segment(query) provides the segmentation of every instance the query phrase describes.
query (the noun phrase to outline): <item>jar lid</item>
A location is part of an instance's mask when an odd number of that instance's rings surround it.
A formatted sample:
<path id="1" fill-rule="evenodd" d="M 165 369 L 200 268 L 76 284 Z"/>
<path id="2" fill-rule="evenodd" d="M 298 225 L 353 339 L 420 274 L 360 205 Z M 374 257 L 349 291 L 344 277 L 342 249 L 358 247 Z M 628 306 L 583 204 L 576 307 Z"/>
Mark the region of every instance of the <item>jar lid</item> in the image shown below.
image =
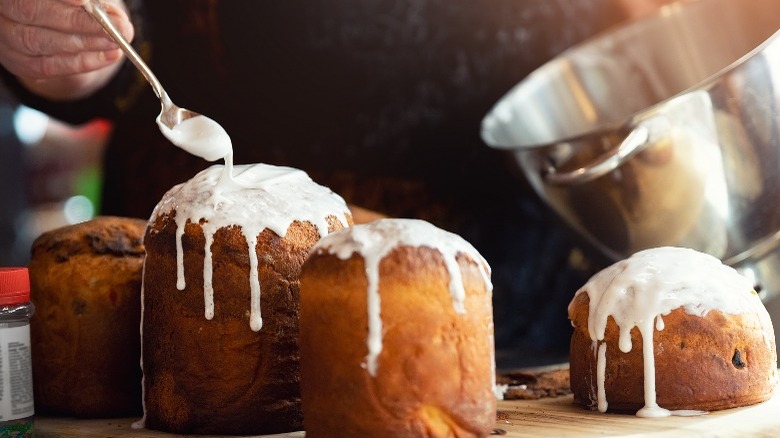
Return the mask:
<path id="1" fill-rule="evenodd" d="M 0 305 L 15 304 L 26 302 L 30 300 L 30 284 L 28 270 L 26 267 L 0 267 Z"/>

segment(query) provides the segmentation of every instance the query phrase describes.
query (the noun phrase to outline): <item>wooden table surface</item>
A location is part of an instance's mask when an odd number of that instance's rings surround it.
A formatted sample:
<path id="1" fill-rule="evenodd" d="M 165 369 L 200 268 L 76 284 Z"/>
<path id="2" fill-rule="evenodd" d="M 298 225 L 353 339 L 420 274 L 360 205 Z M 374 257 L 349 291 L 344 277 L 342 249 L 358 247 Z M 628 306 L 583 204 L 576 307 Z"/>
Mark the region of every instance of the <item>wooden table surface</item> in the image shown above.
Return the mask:
<path id="1" fill-rule="evenodd" d="M 499 418 L 496 423 L 496 436 L 513 437 L 607 437 L 630 436 L 673 437 L 774 437 L 780 436 L 780 395 L 776 394 L 770 401 L 754 406 L 715 412 L 695 417 L 672 417 L 657 419 L 648 419 L 622 414 L 604 414 L 585 410 L 573 404 L 572 395 L 538 400 L 521 400 L 501 401 L 498 405 Z M 76 420 L 64 418 L 36 417 L 36 437 L 43 438 L 102 438 L 123 437 L 146 438 L 174 438 L 183 436 L 152 431 L 131 429 L 135 418 L 102 420 Z M 265 436 L 283 438 L 304 438 L 304 431 Z"/>

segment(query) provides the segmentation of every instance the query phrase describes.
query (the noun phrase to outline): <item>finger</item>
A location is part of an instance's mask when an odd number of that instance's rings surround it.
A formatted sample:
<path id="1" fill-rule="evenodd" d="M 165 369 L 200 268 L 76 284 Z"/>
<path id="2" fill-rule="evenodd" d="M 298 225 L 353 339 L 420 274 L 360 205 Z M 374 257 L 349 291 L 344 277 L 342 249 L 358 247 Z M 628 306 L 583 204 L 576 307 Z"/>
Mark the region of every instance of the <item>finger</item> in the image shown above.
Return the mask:
<path id="1" fill-rule="evenodd" d="M 44 2 L 39 0 L 0 0 L 0 14 L 10 21 L 65 32 L 80 34 L 92 34 L 103 35 L 103 31 L 99 24 L 81 7 L 74 6 L 72 3 L 79 0 L 68 0 L 71 4 L 67 4 L 64 0 Z M 132 25 L 129 20 L 127 13 L 123 6 L 114 2 L 105 1 L 101 3 L 115 25 L 126 38 L 132 39 Z"/>
<path id="2" fill-rule="evenodd" d="M 75 74 L 95 71 L 113 64 L 122 58 L 122 54 L 121 50 L 117 50 L 90 52 L 82 52 L 73 56 L 46 56 L 34 58 L 38 61 L 37 68 L 44 77 L 50 77 L 62 75 Z"/>
<path id="3" fill-rule="evenodd" d="M 89 35 L 83 36 L 10 22 L 0 17 L 0 25 L 4 30 L 0 34 L 0 42 L 13 49 L 26 55 L 32 56 L 66 54 L 74 54 L 81 51 L 101 51 L 114 49 L 118 47 L 113 40 L 97 35 Z"/>
<path id="4" fill-rule="evenodd" d="M 18 0 L 0 0 L 0 14 L 11 22 L 55 29 L 65 31 L 74 31 L 80 33 L 98 33 L 102 30 L 99 25 L 80 7 L 68 4 L 62 1 Z"/>
<path id="5" fill-rule="evenodd" d="M 89 0 L 58 0 L 56 1 L 70 5 L 77 6 L 81 7 L 86 4 Z"/>
<path id="6" fill-rule="evenodd" d="M 1 51 L 5 54 L 0 61 L 11 73 L 19 77 L 31 79 L 45 79 L 83 73 L 98 70 L 114 64 L 122 59 L 122 53 L 120 49 L 103 51 L 81 52 L 74 54 L 67 54 L 51 56 L 31 56 L 11 51 Z"/>

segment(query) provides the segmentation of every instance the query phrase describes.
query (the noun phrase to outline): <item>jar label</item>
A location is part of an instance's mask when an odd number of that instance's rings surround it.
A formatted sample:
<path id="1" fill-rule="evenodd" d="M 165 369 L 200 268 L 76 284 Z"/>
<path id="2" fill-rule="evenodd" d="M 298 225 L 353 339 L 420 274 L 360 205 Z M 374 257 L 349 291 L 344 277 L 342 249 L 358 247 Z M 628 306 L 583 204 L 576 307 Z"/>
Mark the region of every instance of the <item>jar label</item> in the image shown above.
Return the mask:
<path id="1" fill-rule="evenodd" d="M 32 416 L 34 412 L 29 323 L 21 326 L 4 328 L 0 329 L 0 375 L 2 379 L 0 383 L 0 421 L 8 421 Z"/>

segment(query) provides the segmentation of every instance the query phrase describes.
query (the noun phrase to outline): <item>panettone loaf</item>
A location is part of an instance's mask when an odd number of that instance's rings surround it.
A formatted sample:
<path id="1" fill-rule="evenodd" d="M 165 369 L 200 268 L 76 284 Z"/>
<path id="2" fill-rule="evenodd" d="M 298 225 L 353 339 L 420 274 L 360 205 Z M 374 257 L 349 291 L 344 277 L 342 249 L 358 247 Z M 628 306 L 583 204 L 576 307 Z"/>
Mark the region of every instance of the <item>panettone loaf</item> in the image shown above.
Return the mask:
<path id="1" fill-rule="evenodd" d="M 148 428 L 178 433 L 219 434 L 265 434 L 302 429 L 299 386 L 298 311 L 300 268 L 311 248 L 324 234 L 352 223 L 344 200 L 326 188 L 316 184 L 301 170 L 264 165 L 235 167 L 235 181 L 218 182 L 223 166 L 214 166 L 169 191 L 158 205 L 150 220 L 145 239 L 147 254 L 144 278 L 143 305 L 143 361 L 145 398 L 145 423 Z"/>
<path id="2" fill-rule="evenodd" d="M 147 221 L 117 217 L 99 217 L 86 222 L 57 229 L 43 234 L 33 243 L 30 265 L 31 299 L 37 309 L 31 320 L 31 330 L 34 394 L 36 413 L 96 417 L 141 415 L 140 332 L 140 295 L 144 250 L 142 238 Z"/>
<path id="3" fill-rule="evenodd" d="M 495 372 L 491 297 L 492 291 L 487 264 L 471 245 L 461 238 L 422 221 L 406 219 L 381 219 L 365 225 L 356 225 L 325 237 L 316 245 L 301 274 L 301 312 L 300 331 L 302 399 L 307 437 L 481 437 L 491 434 L 496 415 Z"/>
<path id="4" fill-rule="evenodd" d="M 777 358 L 773 327 L 768 314 L 749 281 L 716 258 L 690 249 L 664 247 L 642 251 L 599 272 L 578 291 L 569 307 L 569 315 L 574 327 L 570 356 L 570 379 L 575 401 L 592 409 L 635 412 L 641 416 L 688 415 L 699 412 L 754 404 L 771 398 L 777 385 Z"/>

